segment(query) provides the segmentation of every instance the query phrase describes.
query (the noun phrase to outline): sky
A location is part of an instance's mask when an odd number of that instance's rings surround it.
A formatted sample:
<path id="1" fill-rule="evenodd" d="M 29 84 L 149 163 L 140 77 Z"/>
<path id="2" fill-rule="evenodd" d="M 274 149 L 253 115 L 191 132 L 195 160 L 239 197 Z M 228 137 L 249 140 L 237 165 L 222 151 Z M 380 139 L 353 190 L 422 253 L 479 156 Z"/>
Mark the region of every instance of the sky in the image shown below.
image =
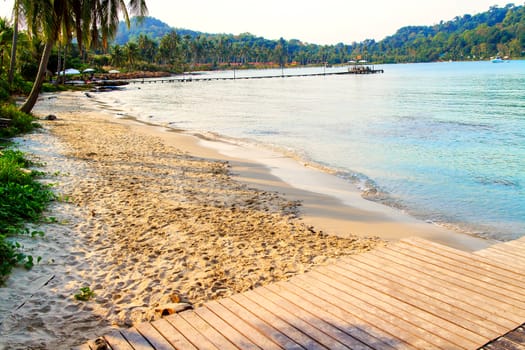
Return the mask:
<path id="1" fill-rule="evenodd" d="M 457 16 L 480 13 L 495 5 L 502 7 L 513 1 L 481 0 L 372 0 L 368 1 L 336 0 L 313 1 L 309 0 L 266 0 L 260 1 L 232 0 L 228 1 L 206 0 L 191 1 L 161 0 L 146 0 L 149 10 L 149 15 L 157 18 L 176 28 L 184 28 L 209 33 L 241 34 L 246 32 L 269 39 L 298 39 L 304 42 L 319 44 L 330 44 L 360 42 L 366 39 L 380 40 L 395 33 L 399 28 L 410 25 L 431 25 L 450 20 Z M 0 0 L 0 17 L 10 17 L 13 0 Z M 519 6 L 521 2 L 513 2 Z"/>

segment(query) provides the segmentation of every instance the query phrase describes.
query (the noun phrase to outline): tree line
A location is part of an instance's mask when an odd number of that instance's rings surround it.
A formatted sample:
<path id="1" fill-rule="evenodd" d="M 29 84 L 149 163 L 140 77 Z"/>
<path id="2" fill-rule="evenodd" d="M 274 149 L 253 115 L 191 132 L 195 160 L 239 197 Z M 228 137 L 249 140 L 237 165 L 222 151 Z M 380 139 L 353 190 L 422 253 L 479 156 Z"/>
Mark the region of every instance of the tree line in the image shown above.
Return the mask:
<path id="1" fill-rule="evenodd" d="M 237 35 L 227 34 L 210 34 L 172 28 L 157 19 L 147 17 L 141 22 L 133 20 L 129 30 L 121 25 L 114 44 L 105 58 L 105 63 L 120 66 L 127 66 L 132 69 L 149 69 L 161 67 L 173 71 L 207 68 L 211 69 L 234 65 L 253 67 L 283 65 L 342 64 L 352 60 L 365 60 L 376 63 L 430 62 L 444 60 L 481 60 L 498 55 L 519 58 L 524 56 L 525 38 L 525 7 L 509 4 L 504 7 L 493 6 L 488 11 L 474 15 L 458 16 L 449 21 L 430 26 L 409 26 L 401 28 L 394 34 L 380 41 L 368 40 L 359 43 L 328 45 L 309 44 L 296 39 L 286 40 L 270 40 L 247 33 Z"/>
<path id="2" fill-rule="evenodd" d="M 121 16 L 129 26 L 131 15 L 145 16 L 147 12 L 147 6 L 145 0 L 131 0 L 126 3 L 120 0 L 15 0 L 13 10 L 13 23 L 9 33 L 6 19 L 2 19 L 4 30 L 0 34 L 2 47 L 0 48 L 1 58 L 0 74 L 7 76 L 8 91 L 13 91 L 12 87 L 15 79 L 15 71 L 18 65 L 18 56 L 27 54 L 24 49 L 29 49 L 32 61 L 38 60 L 36 72 L 33 76 L 34 82 L 27 98 L 20 108 L 22 112 L 29 113 L 36 102 L 50 67 L 48 65 L 54 49 L 63 47 L 66 49 L 72 46 L 73 41 L 82 55 L 100 48 L 107 49 L 109 41 L 114 38 Z M 26 24 L 25 39 L 19 48 L 19 25 L 22 21 Z M 5 74 L 4 59 L 6 52 L 10 52 L 7 73 Z M 58 54 L 58 71 L 62 70 L 61 54 Z M 5 37 L 12 37 L 10 43 Z"/>
<path id="3" fill-rule="evenodd" d="M 248 33 L 236 34 L 212 34 L 173 28 L 155 18 L 144 16 L 147 10 L 145 0 L 134 0 L 130 2 L 130 13 L 120 0 L 16 0 L 12 20 L 0 19 L 0 76 L 6 77 L 10 84 L 16 79 L 34 80 L 35 92 L 40 90 L 46 72 L 55 72 L 71 67 L 81 69 L 89 67 L 102 71 L 113 68 L 130 71 L 138 70 L 163 71 L 175 73 L 189 70 L 218 69 L 234 66 L 259 68 L 280 66 L 329 65 L 343 64 L 353 60 L 366 60 L 373 63 L 429 62 L 443 60 L 481 60 L 498 55 L 519 58 L 525 56 L 525 7 L 509 4 L 504 7 L 493 6 L 488 11 L 474 15 L 466 15 L 430 26 L 409 26 L 401 28 L 394 34 L 379 41 L 371 39 L 348 44 L 320 45 L 303 42 L 297 39 L 285 40 L 271 40 Z M 24 110 L 30 110 L 36 95 L 32 93 Z M 18 34 L 19 18 L 28 26 Z"/>

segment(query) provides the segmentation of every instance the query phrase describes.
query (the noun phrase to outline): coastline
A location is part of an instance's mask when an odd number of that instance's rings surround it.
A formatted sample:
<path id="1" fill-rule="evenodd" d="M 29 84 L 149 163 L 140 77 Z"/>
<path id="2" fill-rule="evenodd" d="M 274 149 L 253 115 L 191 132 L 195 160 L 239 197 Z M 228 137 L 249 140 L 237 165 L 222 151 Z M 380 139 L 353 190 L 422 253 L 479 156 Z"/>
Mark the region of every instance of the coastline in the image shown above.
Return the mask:
<path id="1" fill-rule="evenodd" d="M 275 152 L 250 146 L 239 146 L 223 140 L 213 140 L 203 137 L 186 133 L 182 130 L 175 130 L 160 126 L 139 121 L 133 118 L 116 119 L 136 127 L 136 131 L 159 137 L 171 145 L 185 145 L 181 148 L 196 156 L 221 161 L 226 161 L 232 166 L 233 176 L 236 180 L 261 190 L 281 193 L 284 197 L 301 204 L 300 216 L 305 223 L 330 234 L 346 237 L 352 234 L 364 237 L 375 236 L 387 241 L 396 241 L 400 239 L 415 236 L 423 238 L 458 249 L 469 251 L 481 250 L 495 243 L 495 241 L 456 231 L 418 219 L 396 208 L 391 207 L 363 198 L 361 192 L 355 185 L 324 171 L 303 165 L 294 159 Z"/>
<path id="2" fill-rule="evenodd" d="M 385 244 L 384 240 L 350 235 L 345 238 L 327 234 L 298 218 L 298 203 L 276 192 L 257 189 L 232 178 L 230 164 L 211 150 L 200 147 L 194 137 L 120 119 L 100 111 L 83 93 L 67 92 L 56 95 L 42 95 L 34 111 L 39 117 L 54 113 L 59 118 L 54 121 L 42 121 L 43 131 L 18 138 L 19 148 L 32 154 L 46 166 L 40 170 L 47 173 L 45 182 L 55 184 L 54 188 L 61 199 L 50 206 L 48 213 L 55 221 L 38 226 L 47 234 L 42 238 L 16 237 L 28 254 L 42 257 L 42 261 L 29 271 L 15 269 L 0 293 L 0 348 L 18 349 L 35 348 L 69 348 L 108 332 L 114 327 L 125 327 L 206 302 L 294 276 L 343 256 L 360 253 Z M 89 301 L 78 301 L 73 297 L 82 287 L 89 287 L 96 295 Z"/>

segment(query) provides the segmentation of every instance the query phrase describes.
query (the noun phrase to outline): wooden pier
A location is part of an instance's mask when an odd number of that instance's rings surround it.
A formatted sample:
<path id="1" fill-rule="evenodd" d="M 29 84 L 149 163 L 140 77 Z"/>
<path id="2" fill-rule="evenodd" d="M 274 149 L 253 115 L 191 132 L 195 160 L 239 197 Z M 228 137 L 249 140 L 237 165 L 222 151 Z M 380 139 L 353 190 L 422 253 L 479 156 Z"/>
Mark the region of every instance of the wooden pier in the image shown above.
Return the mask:
<path id="1" fill-rule="evenodd" d="M 233 80 L 264 79 L 283 78 L 306 77 L 331 76 L 334 75 L 351 75 L 374 74 L 384 73 L 384 69 L 377 69 L 367 66 L 358 66 L 350 68 L 346 71 L 328 72 L 301 74 L 285 74 L 275 75 L 253 76 L 238 76 L 234 75 L 229 77 L 216 77 L 196 76 L 188 75 L 188 76 L 154 79 L 148 78 L 127 80 L 131 83 L 138 84 L 168 83 L 208 81 L 225 80 Z"/>
<path id="2" fill-rule="evenodd" d="M 417 238 L 410 238 L 367 253 L 343 258 L 334 264 L 316 268 L 310 272 L 292 278 L 285 282 L 280 282 L 227 298 L 210 302 L 196 309 L 169 316 L 151 323 L 142 323 L 133 328 L 112 332 L 101 337 L 113 350 L 128 349 L 362 349 L 525 349 L 525 333 L 522 326 L 525 322 L 525 238 L 497 245 L 479 252 L 468 253 Z M 76 349 L 96 349 L 91 341 Z"/>

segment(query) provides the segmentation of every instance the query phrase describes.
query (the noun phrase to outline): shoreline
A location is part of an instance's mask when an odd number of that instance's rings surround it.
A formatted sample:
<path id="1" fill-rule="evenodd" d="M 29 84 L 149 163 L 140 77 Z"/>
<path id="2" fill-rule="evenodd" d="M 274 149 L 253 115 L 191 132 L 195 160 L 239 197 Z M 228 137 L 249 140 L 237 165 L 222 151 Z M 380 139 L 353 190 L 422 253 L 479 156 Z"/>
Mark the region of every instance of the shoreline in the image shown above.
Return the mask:
<path id="1" fill-rule="evenodd" d="M 161 137 L 171 145 L 184 144 L 182 148 L 193 155 L 230 163 L 236 180 L 262 190 L 281 193 L 286 198 L 301 203 L 300 216 L 305 223 L 328 233 L 344 237 L 351 233 L 360 236 L 376 236 L 387 241 L 396 241 L 400 239 L 415 236 L 423 238 L 458 249 L 469 251 L 480 250 L 498 242 L 492 240 L 452 230 L 445 227 L 418 219 L 403 211 L 362 197 L 362 192 L 353 184 L 327 172 L 300 164 L 297 160 L 275 152 L 251 146 L 239 146 L 220 139 L 213 140 L 181 130 L 149 123 L 128 117 L 116 119 L 135 125 L 138 131 Z"/>
<path id="2" fill-rule="evenodd" d="M 47 213 L 57 221 L 38 226 L 45 232 L 44 238 L 16 237 L 28 253 L 44 259 L 29 271 L 17 267 L 0 292 L 0 345 L 11 349 L 44 348 L 66 349 L 110 332 L 116 327 L 127 327 L 220 298 L 286 279 L 308 271 L 316 266 L 330 264 L 340 257 L 368 251 L 405 236 L 415 235 L 470 250 L 489 245 L 490 241 L 441 230 L 388 207 L 363 199 L 358 190 L 343 180 L 315 169 L 306 168 L 294 160 L 280 155 L 255 153 L 232 145 L 208 140 L 180 131 L 115 116 L 115 111 L 101 109 L 81 93 L 68 92 L 57 95 L 42 95 L 34 112 L 41 117 L 53 113 L 59 118 L 54 121 L 42 121 L 43 131 L 19 137 L 21 150 L 32 153 L 47 167 L 40 169 L 48 174 L 44 181 L 56 184 L 54 188 L 63 200 L 52 203 Z M 95 293 L 94 299 L 85 302 L 75 300 L 74 295 L 85 286 Z"/>
<path id="3" fill-rule="evenodd" d="M 66 349 L 110 332 L 114 327 L 127 327 L 214 300 L 292 277 L 341 257 L 368 251 L 386 243 L 378 238 L 349 235 L 345 238 L 326 234 L 298 219 L 298 203 L 275 192 L 257 189 L 233 179 L 231 164 L 198 145 L 194 137 L 146 127 L 104 113 L 81 93 L 68 92 L 57 95 L 42 95 L 35 109 L 35 115 L 56 114 L 58 120 L 41 122 L 44 126 L 42 131 L 20 137 L 17 141 L 21 150 L 34 155 L 37 161 L 44 164 L 45 182 L 55 184 L 53 188 L 61 200 L 52 203 L 46 214 L 55 220 L 37 226 L 46 233 L 43 238 L 17 237 L 27 253 L 43 260 L 28 271 L 18 267 L 0 290 L 0 348 L 18 349 L 37 348 Z M 87 286 L 95 295 L 88 301 L 75 300 L 74 295 Z M 196 157 L 197 149 L 208 153 L 209 157 Z"/>

